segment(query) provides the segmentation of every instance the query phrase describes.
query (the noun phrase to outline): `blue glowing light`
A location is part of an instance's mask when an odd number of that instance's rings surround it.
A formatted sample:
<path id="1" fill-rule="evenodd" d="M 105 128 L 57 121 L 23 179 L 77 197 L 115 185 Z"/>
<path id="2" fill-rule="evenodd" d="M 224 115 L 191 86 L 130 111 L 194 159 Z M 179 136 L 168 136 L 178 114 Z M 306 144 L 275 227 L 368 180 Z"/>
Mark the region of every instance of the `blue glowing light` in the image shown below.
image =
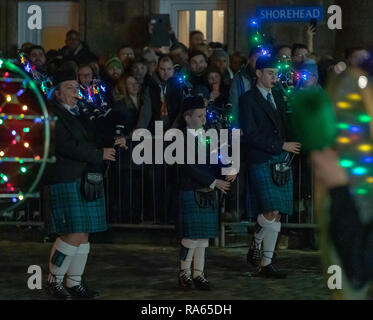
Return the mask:
<path id="1" fill-rule="evenodd" d="M 257 26 L 258 24 L 258 22 L 254 19 L 251 20 L 251 25 L 253 26 Z"/>
<path id="2" fill-rule="evenodd" d="M 362 159 L 364 163 L 373 163 L 373 157 L 371 156 L 365 156 L 367 157 L 363 157 L 363 159 Z"/>
<path id="3" fill-rule="evenodd" d="M 356 133 L 361 131 L 360 127 L 356 126 L 351 126 L 350 129 L 351 132 L 355 132 Z"/>
<path id="4" fill-rule="evenodd" d="M 16 95 L 19 96 L 23 94 L 24 92 L 23 88 L 22 90 L 21 88 L 17 93 Z"/>

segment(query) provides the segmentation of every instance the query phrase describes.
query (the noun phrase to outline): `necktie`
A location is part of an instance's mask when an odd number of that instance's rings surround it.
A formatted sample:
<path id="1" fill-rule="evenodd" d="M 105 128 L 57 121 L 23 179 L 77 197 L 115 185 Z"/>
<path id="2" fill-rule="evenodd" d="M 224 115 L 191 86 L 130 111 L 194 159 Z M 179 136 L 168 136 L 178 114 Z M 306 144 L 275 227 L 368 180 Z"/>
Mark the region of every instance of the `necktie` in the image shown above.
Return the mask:
<path id="1" fill-rule="evenodd" d="M 276 107 L 272 100 L 272 96 L 270 92 L 268 92 L 267 96 L 267 100 L 270 104 L 275 111 L 276 109 Z"/>
<path id="2" fill-rule="evenodd" d="M 75 115 L 79 115 L 80 113 L 79 112 L 79 108 L 77 105 L 76 107 L 70 108 L 70 112 Z"/>

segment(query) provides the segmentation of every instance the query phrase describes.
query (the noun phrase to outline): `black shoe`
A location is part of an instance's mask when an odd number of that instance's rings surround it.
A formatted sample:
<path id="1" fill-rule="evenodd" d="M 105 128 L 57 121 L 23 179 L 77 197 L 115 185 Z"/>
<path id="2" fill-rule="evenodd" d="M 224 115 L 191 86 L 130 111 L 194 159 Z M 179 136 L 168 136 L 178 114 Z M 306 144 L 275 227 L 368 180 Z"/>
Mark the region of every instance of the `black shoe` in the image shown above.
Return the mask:
<path id="1" fill-rule="evenodd" d="M 193 280 L 190 273 L 186 272 L 185 270 L 181 270 L 178 275 L 178 278 L 179 286 L 185 288 L 192 288 L 193 286 Z"/>
<path id="2" fill-rule="evenodd" d="M 286 274 L 281 272 L 280 272 L 272 263 L 264 267 L 261 267 L 261 268 L 258 274 L 259 276 L 267 278 L 271 278 L 282 279 L 286 278 Z"/>
<path id="3" fill-rule="evenodd" d="M 247 254 L 247 263 L 249 263 L 255 267 L 257 267 L 260 265 L 262 258 L 262 253 L 260 247 L 260 245 L 253 239 L 250 247 Z"/>
<path id="4" fill-rule="evenodd" d="M 67 291 L 63 283 L 61 282 L 48 282 L 47 285 L 47 290 L 49 294 L 53 297 L 57 299 L 67 300 L 71 300 L 72 299 L 72 295 Z"/>
<path id="5" fill-rule="evenodd" d="M 204 274 L 202 273 L 201 275 L 195 278 L 193 278 L 193 281 L 196 288 L 202 290 L 207 291 L 211 290 L 210 284 L 209 283 Z"/>
<path id="6" fill-rule="evenodd" d="M 70 288 L 66 288 L 73 298 L 80 299 L 92 299 L 98 296 L 99 294 L 98 292 L 90 290 L 82 281 L 79 285 L 74 286 Z"/>

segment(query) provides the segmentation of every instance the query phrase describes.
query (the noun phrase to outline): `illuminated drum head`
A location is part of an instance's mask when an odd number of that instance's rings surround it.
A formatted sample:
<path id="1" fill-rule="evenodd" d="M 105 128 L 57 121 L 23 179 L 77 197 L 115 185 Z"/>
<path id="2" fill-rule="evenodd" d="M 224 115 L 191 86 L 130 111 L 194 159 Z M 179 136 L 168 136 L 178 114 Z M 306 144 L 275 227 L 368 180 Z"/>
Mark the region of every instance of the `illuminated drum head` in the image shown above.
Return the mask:
<path id="1" fill-rule="evenodd" d="M 0 213 L 12 210 L 27 198 L 38 196 L 34 192 L 41 178 L 45 168 L 46 162 L 52 159 L 48 159 L 50 138 L 50 121 L 47 110 L 42 96 L 34 82 L 23 71 L 10 61 L 0 59 Z"/>

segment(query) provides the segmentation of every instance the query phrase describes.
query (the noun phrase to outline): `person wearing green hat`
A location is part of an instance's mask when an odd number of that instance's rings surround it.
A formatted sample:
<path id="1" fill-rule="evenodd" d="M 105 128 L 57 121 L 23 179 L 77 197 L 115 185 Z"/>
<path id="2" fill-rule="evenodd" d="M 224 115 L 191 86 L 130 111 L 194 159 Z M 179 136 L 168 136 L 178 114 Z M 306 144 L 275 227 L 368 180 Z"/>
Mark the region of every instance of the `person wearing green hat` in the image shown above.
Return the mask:
<path id="1" fill-rule="evenodd" d="M 85 285 L 82 278 L 90 249 L 90 245 L 88 239 L 89 233 L 106 231 L 107 227 L 106 223 L 105 202 L 102 184 L 90 189 L 86 181 L 93 175 L 98 178 L 102 177 L 101 172 L 104 160 L 115 161 L 115 148 L 102 148 L 92 123 L 84 113 L 79 111 L 77 104 L 79 97 L 78 88 L 79 88 L 75 73 L 67 70 L 58 72 L 55 76 L 54 81 L 55 88 L 49 104 L 49 111 L 57 117 L 52 134 L 53 145 L 56 161 L 47 165 L 43 181 L 44 186 L 42 202 L 50 221 L 49 226 L 50 233 L 59 235 L 52 248 L 49 263 L 49 274 L 47 284 L 48 291 L 55 298 L 63 299 L 80 298 L 94 298 L 97 294 Z M 122 147 L 126 147 L 124 139 L 117 139 L 114 144 Z"/>
<path id="2" fill-rule="evenodd" d="M 257 83 L 255 87 L 240 97 L 239 101 L 240 127 L 243 133 L 243 140 L 249 165 L 248 171 L 250 196 L 248 216 L 257 216 L 257 223 L 255 227 L 255 234 L 247 255 L 247 261 L 255 266 L 259 267 L 259 276 L 274 278 L 285 278 L 285 274 L 276 269 L 272 261 L 278 235 L 281 228 L 281 214 L 291 215 L 293 211 L 293 187 L 290 163 L 290 153 L 296 154 L 300 153 L 300 143 L 288 140 L 288 133 L 285 115 L 286 106 L 281 94 L 273 89 L 277 81 L 277 60 L 268 56 L 260 56 L 256 62 L 256 69 Z M 280 166 L 288 169 L 283 172 L 276 170 Z"/>
<path id="3" fill-rule="evenodd" d="M 123 72 L 123 66 L 121 62 L 118 57 L 113 57 L 106 62 L 105 67 L 105 72 L 111 81 L 112 85 L 115 84 L 118 79 L 119 79 Z"/>

